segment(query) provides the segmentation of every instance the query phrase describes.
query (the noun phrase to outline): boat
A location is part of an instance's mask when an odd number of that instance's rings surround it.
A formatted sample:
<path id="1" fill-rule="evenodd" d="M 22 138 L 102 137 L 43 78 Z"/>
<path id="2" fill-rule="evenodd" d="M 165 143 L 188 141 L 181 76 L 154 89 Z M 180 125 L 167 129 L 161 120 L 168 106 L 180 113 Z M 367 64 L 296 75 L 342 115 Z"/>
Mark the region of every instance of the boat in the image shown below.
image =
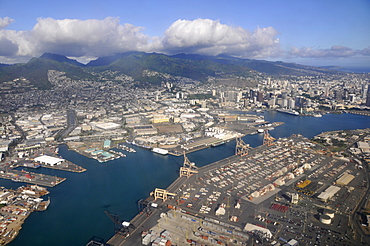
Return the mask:
<path id="1" fill-rule="evenodd" d="M 215 147 L 225 144 L 225 141 L 219 141 L 221 142 L 216 142 L 211 144 L 212 147 Z"/>
<path id="2" fill-rule="evenodd" d="M 25 167 L 30 168 L 34 168 L 35 169 L 41 167 L 41 165 L 40 164 L 32 163 L 27 163 L 27 162 L 22 165 Z"/>
<path id="3" fill-rule="evenodd" d="M 49 196 L 48 200 L 44 201 L 42 201 L 39 205 L 37 209 L 37 211 L 43 211 L 47 210 L 48 207 L 50 203 L 50 198 Z"/>
<path id="4" fill-rule="evenodd" d="M 149 146 L 142 144 L 137 143 L 135 142 L 130 143 L 135 146 L 136 146 L 146 149 L 150 150 L 153 149 Z"/>
<path id="5" fill-rule="evenodd" d="M 312 116 L 317 117 L 322 117 L 322 115 L 320 114 L 315 114 Z"/>
<path id="6" fill-rule="evenodd" d="M 154 148 L 153 147 L 152 152 L 164 155 L 167 155 L 168 154 L 168 150 L 159 148 Z"/>
<path id="7" fill-rule="evenodd" d="M 291 109 L 286 109 L 278 108 L 280 109 L 275 109 L 279 112 L 293 115 L 298 116 L 299 114 L 298 112 Z"/>

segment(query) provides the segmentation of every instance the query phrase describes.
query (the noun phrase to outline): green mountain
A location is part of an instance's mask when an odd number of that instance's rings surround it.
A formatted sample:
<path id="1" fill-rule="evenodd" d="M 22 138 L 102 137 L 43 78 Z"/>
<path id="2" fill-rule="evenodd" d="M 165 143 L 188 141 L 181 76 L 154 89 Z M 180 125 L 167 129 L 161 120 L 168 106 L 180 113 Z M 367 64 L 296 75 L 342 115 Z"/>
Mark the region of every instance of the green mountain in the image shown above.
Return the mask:
<path id="1" fill-rule="evenodd" d="M 67 58 L 66 56 L 55 54 L 48 53 L 44 53 L 40 58 L 43 58 L 59 62 L 63 63 L 67 63 L 72 65 L 80 67 L 84 67 L 85 65 L 73 59 Z"/>
<path id="2" fill-rule="evenodd" d="M 280 61 L 273 62 L 269 61 L 261 60 L 247 59 L 243 59 L 224 55 L 214 56 L 210 56 L 187 54 L 178 54 L 171 57 L 189 60 L 202 60 L 206 59 L 219 63 L 231 65 L 238 65 L 243 67 L 247 67 L 258 72 L 263 73 L 270 75 L 285 75 L 302 76 L 306 75 L 329 74 L 334 74 L 339 72 L 336 71 L 320 67 L 307 66 L 294 63 L 288 63 Z"/>
<path id="3" fill-rule="evenodd" d="M 48 79 L 47 74 L 48 70 L 55 70 L 65 72 L 67 77 L 70 77 L 71 79 L 92 78 L 92 76 L 88 73 L 83 70 L 80 65 L 76 64 L 79 62 L 66 58 L 65 59 L 58 55 L 55 56 L 47 54 L 37 58 L 32 58 L 29 62 L 22 64 L 17 64 L 10 66 L 0 67 L 0 83 L 3 82 L 15 79 L 16 78 L 23 77 L 27 79 L 35 86 L 40 89 L 50 89 L 52 86 Z"/>
<path id="4" fill-rule="evenodd" d="M 107 69 L 121 72 L 134 78 L 140 81 L 145 81 L 148 77 L 143 77 L 142 72 L 145 70 L 155 71 L 161 73 L 169 74 L 173 76 L 179 76 L 186 77 L 197 80 L 204 81 L 210 76 L 225 76 L 232 75 L 249 76 L 251 69 L 239 65 L 218 63 L 208 59 L 200 60 L 182 59 L 161 54 L 155 53 L 130 52 L 110 57 L 100 58 L 87 64 L 87 67 L 93 67 L 97 71 L 102 71 Z"/>
<path id="5" fill-rule="evenodd" d="M 127 52 L 111 56 L 99 58 L 85 65 L 61 55 L 46 53 L 38 58 L 34 58 L 26 63 L 0 67 L 0 83 L 6 81 L 21 77 L 25 77 L 35 86 L 41 89 L 47 89 L 53 87 L 48 80 L 47 74 L 48 70 L 54 70 L 65 72 L 65 76 L 74 79 L 93 79 L 92 72 L 115 71 L 110 79 L 114 79 L 117 73 L 132 76 L 135 80 L 146 84 L 159 85 L 163 80 L 164 73 L 170 80 L 177 76 L 185 77 L 201 81 L 206 81 L 208 77 L 216 77 L 222 79 L 231 79 L 237 77 L 252 77 L 258 72 L 271 76 L 275 76 L 285 75 L 290 76 L 336 74 L 341 72 L 328 69 L 302 65 L 293 63 L 262 61 L 264 60 L 243 59 L 223 55 L 215 56 L 210 56 L 190 54 L 179 54 L 171 56 L 157 53 L 131 52 Z M 151 71 L 148 73 L 142 73 L 146 70 Z"/>

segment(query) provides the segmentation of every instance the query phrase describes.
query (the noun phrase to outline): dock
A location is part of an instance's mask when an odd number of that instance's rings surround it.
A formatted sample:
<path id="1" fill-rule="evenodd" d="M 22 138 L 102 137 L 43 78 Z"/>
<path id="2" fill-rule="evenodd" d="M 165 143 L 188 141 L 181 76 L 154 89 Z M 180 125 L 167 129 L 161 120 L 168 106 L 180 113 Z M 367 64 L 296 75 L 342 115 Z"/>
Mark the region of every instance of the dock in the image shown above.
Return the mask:
<path id="1" fill-rule="evenodd" d="M 244 243 L 250 244 L 254 240 L 269 242 L 276 240 L 280 237 L 289 237 L 294 239 L 293 234 L 302 235 L 302 240 L 309 241 L 317 231 L 303 231 L 306 226 L 307 218 L 311 218 L 318 212 L 315 207 L 318 202 L 317 198 L 295 187 L 298 182 L 309 178 L 315 185 L 309 187 L 311 194 L 319 193 L 335 181 L 336 176 L 327 177 L 326 173 L 337 173 L 345 171 L 356 172 L 354 167 L 348 166 L 342 161 L 323 154 L 321 147 L 299 135 L 295 135 L 289 138 L 281 139 L 269 145 L 262 145 L 252 149 L 244 156 L 235 155 L 197 169 L 197 172 L 189 177 L 179 177 L 165 190 L 171 196 L 156 200 L 151 196 L 147 198 L 148 204 L 155 203 L 159 205 L 141 212 L 129 222 L 137 228 L 126 234 L 117 233 L 106 244 L 110 246 L 128 246 L 141 245 L 142 241 L 147 234 L 151 235 L 151 243 L 167 240 L 176 245 L 240 245 Z M 298 193 L 301 203 L 310 205 L 293 205 L 289 196 Z M 346 231 L 347 215 L 337 215 L 344 231 Z M 287 225 L 291 226 L 292 220 L 294 228 L 288 232 L 284 229 Z M 347 192 L 347 189 L 340 189 L 339 197 Z M 331 207 L 342 202 L 338 199 Z M 311 223 L 317 223 L 312 219 Z M 360 183 L 361 179 L 354 184 Z M 323 226 L 319 223 L 318 228 Z"/>

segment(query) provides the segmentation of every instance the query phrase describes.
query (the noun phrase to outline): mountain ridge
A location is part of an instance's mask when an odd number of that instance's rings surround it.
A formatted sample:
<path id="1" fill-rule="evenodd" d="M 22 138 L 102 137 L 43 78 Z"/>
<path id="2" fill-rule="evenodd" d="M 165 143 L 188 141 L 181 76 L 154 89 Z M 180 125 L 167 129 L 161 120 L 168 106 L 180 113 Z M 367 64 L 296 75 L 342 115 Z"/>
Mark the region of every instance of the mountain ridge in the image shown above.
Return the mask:
<path id="1" fill-rule="evenodd" d="M 67 77 L 74 79 L 93 79 L 92 72 L 102 72 L 108 70 L 133 77 L 136 81 L 154 85 L 160 85 L 162 78 L 156 75 L 150 76 L 144 75 L 144 71 L 152 71 L 173 76 L 185 77 L 196 80 L 205 82 L 210 77 L 226 78 L 241 77 L 250 77 L 257 72 L 265 74 L 269 76 L 282 76 L 280 75 L 292 76 L 334 74 L 340 74 L 341 72 L 324 68 L 300 65 L 295 63 L 287 63 L 278 61 L 274 62 L 262 60 L 245 59 L 223 55 L 212 56 L 193 54 L 185 54 L 167 55 L 160 53 L 149 53 L 133 51 L 98 58 L 86 64 L 86 65 L 62 55 L 46 53 L 37 58 L 32 58 L 29 62 L 0 67 L 0 83 L 20 77 L 24 77 L 40 89 L 50 89 L 52 86 L 48 80 L 47 73 L 48 70 L 54 70 L 65 72 Z"/>

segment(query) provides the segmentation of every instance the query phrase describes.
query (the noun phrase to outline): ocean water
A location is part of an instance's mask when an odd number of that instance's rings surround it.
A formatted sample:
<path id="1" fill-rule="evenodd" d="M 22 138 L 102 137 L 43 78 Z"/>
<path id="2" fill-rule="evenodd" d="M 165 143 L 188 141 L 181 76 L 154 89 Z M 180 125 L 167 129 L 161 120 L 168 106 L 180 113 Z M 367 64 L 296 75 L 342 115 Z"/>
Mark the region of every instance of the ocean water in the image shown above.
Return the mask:
<path id="1" fill-rule="evenodd" d="M 94 236 L 107 240 L 114 234 L 114 224 L 105 213 L 105 211 L 119 215 L 122 220 L 131 220 L 138 212 L 137 204 L 138 200 L 147 198 L 150 192 L 157 188 L 165 188 L 173 182 L 178 176 L 179 169 L 183 162 L 183 157 L 164 156 L 136 147 L 137 153 L 126 153 L 127 157 L 104 163 L 100 163 L 69 150 L 64 146 L 60 146 L 60 153 L 62 157 L 86 168 L 86 173 L 73 173 L 42 168 L 35 171 L 67 178 L 65 182 L 55 187 L 49 189 L 51 202 L 48 210 L 41 212 L 35 212 L 30 215 L 24 224 L 20 234 L 9 246 L 22 246 L 26 245 L 37 246 L 84 246 Z M 328 114 L 320 118 L 296 116 L 275 112 L 264 112 L 266 121 L 281 121 L 286 123 L 269 132 L 274 138 L 285 137 L 299 133 L 309 138 L 325 131 L 370 128 L 370 117 L 351 114 Z M 234 154 L 235 150 L 235 140 L 214 148 L 210 148 L 188 154 L 188 158 L 199 167 L 206 165 Z M 262 134 L 243 137 L 244 141 L 254 147 L 262 144 L 263 138 Z M 0 179 L 0 185 L 9 188 L 16 188 L 22 184 Z"/>

